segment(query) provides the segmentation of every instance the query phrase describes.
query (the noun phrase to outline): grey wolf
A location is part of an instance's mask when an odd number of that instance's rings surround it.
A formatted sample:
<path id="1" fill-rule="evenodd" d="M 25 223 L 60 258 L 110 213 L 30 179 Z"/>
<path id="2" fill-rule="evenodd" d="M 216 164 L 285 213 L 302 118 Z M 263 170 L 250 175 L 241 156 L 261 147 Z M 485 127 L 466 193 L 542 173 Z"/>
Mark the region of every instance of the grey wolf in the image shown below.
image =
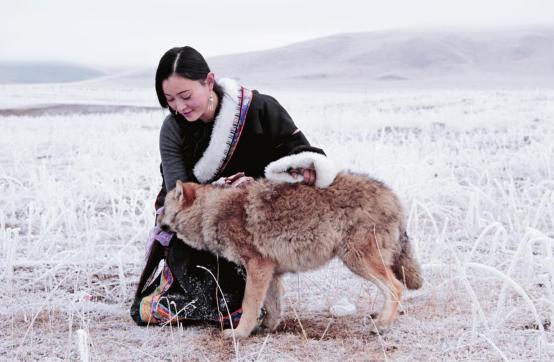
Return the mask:
<path id="1" fill-rule="evenodd" d="M 365 176 L 340 172 L 329 187 L 323 188 L 264 180 L 255 181 L 241 188 L 227 188 L 178 181 L 176 187 L 166 195 L 164 212 L 157 216 L 161 227 L 176 232 L 178 237 L 194 248 L 208 251 L 245 266 L 247 274 L 245 292 L 242 304 L 243 314 L 237 329 L 223 331 L 225 337 L 248 337 L 257 325 L 257 319 L 263 306 L 267 314 L 262 324 L 273 332 L 279 324 L 281 311 L 280 296 L 282 292 L 281 277 L 283 273 L 306 271 L 321 267 L 335 257 L 339 257 L 352 272 L 376 284 L 384 296 L 384 304 L 375 322 L 376 333 L 389 328 L 396 318 L 404 286 L 414 290 L 421 287 L 423 281 L 420 268 L 414 257 L 406 229 L 405 214 L 398 197 L 383 183 Z"/>

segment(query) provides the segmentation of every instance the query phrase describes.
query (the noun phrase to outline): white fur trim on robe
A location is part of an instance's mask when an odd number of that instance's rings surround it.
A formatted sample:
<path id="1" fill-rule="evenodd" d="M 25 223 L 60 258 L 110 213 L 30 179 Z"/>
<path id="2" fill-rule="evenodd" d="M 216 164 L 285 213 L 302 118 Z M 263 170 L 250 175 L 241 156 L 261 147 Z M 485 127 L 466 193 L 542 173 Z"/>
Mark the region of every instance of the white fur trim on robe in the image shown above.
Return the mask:
<path id="1" fill-rule="evenodd" d="M 315 187 L 324 188 L 330 186 L 333 182 L 338 172 L 338 170 L 334 163 L 325 156 L 321 154 L 313 152 L 302 152 L 297 154 L 286 156 L 271 163 L 265 168 L 265 174 L 266 178 L 273 181 L 293 183 L 298 183 L 303 181 L 303 175 L 292 176 L 287 171 L 292 168 L 314 168 L 316 174 Z"/>
<path id="2" fill-rule="evenodd" d="M 223 88 L 224 96 L 221 102 L 221 108 L 218 115 L 215 119 L 211 137 L 207 148 L 202 156 L 194 166 L 193 172 L 199 182 L 204 183 L 213 179 L 226 158 L 229 147 L 228 139 L 234 125 L 233 123 L 236 115 L 240 113 L 239 85 L 232 79 L 224 78 L 216 81 Z"/>

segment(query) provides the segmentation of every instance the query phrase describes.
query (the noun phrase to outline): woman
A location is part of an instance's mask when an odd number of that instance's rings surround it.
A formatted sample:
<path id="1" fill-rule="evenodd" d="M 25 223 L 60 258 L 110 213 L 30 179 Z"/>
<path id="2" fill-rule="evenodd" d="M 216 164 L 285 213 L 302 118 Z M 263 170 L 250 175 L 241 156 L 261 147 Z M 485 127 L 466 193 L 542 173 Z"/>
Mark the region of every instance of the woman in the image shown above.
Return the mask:
<path id="1" fill-rule="evenodd" d="M 276 179 L 294 182 L 300 180 L 311 185 L 320 183 L 327 172 L 323 150 L 311 146 L 285 110 L 273 97 L 243 88 L 231 79 L 216 79 L 202 55 L 192 48 L 187 46 L 168 50 L 162 57 L 157 68 L 155 84 L 160 105 L 170 111 L 161 128 L 160 141 L 162 187 L 155 204 L 156 209 L 162 208 L 167 191 L 173 188 L 177 180 L 233 186 L 246 185 L 251 179 L 267 176 L 269 172 Z M 243 268 L 206 252 L 191 249 L 173 235 L 156 230 L 152 237 L 153 241 L 131 311 L 132 318 L 140 324 L 175 322 L 184 320 L 229 322 L 229 315 L 235 323 L 240 317 L 240 309 L 245 283 Z M 165 263 L 159 276 L 152 276 L 162 258 Z M 146 287 L 148 279 L 155 280 Z"/>

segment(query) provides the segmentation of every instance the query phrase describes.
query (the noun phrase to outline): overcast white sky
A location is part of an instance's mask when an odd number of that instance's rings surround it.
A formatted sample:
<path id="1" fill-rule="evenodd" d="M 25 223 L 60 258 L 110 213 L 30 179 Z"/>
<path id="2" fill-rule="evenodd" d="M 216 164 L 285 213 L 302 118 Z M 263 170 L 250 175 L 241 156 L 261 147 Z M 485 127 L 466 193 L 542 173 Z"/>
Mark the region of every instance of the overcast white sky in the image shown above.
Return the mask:
<path id="1" fill-rule="evenodd" d="M 554 1 L 550 0 L 341 0 L 337 1 L 317 0 L 275 0 L 270 2 L 261 0 L 162 0 L 156 1 L 128 0 L 0 0 L 0 61 L 13 60 L 43 61 L 48 60 L 75 62 L 97 67 L 122 66 L 155 66 L 163 52 L 174 46 L 191 45 L 207 56 L 266 49 L 316 37 L 344 32 L 380 30 L 386 29 L 454 26 L 459 27 L 554 26 Z"/>

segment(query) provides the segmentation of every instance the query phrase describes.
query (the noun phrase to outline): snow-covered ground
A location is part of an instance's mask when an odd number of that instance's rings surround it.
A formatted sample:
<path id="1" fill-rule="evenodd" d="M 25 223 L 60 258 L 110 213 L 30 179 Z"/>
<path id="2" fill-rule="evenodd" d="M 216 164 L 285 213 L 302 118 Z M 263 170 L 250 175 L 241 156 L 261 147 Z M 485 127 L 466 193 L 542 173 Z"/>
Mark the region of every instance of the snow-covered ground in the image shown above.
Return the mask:
<path id="1" fill-rule="evenodd" d="M 72 359 L 113 360 L 499 360 L 554 360 L 554 131 L 554 90 L 535 89 L 517 90 L 414 90 L 407 91 L 375 90 L 347 93 L 295 91 L 269 91 L 285 106 L 312 143 L 322 148 L 345 168 L 365 172 L 386 182 L 400 195 L 408 211 L 410 232 L 426 277 L 422 290 L 406 292 L 398 322 L 383 336 L 372 336 L 370 314 L 380 308 L 381 297 L 376 288 L 353 275 L 337 261 L 315 272 L 287 276 L 283 327 L 275 334 L 259 334 L 236 345 L 221 339 L 216 327 L 136 327 L 127 312 L 143 262 L 145 240 L 154 218 L 153 202 L 160 184 L 157 142 L 162 111 L 6 117 L 0 119 L 0 360 Z M 87 103 L 155 105 L 144 91 L 131 89 L 109 93 L 77 88 L 66 97 Z M 55 88 L 22 86 L 0 89 L 0 105 L 26 106 L 30 99 L 60 100 Z M 330 311 L 353 303 L 356 313 L 335 317 Z"/>

